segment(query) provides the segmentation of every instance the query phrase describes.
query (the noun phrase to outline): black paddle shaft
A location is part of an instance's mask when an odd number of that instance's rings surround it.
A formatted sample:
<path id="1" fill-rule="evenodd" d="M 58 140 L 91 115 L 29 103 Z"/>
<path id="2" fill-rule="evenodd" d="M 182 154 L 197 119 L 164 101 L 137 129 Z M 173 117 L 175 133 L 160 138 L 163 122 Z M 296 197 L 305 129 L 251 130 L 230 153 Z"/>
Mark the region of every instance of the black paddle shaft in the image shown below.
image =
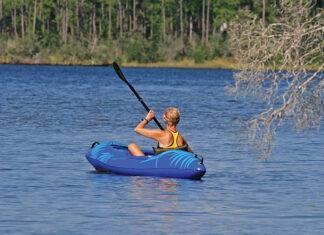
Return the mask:
<path id="1" fill-rule="evenodd" d="M 131 84 L 127 81 L 120 68 L 116 62 L 113 62 L 113 67 L 115 71 L 122 81 L 124 81 L 132 91 L 144 107 L 148 113 L 150 110 L 143 100 L 139 95 Z M 158 126 L 161 130 L 165 130 L 164 129 L 156 118 L 155 116 L 153 119 Z"/>

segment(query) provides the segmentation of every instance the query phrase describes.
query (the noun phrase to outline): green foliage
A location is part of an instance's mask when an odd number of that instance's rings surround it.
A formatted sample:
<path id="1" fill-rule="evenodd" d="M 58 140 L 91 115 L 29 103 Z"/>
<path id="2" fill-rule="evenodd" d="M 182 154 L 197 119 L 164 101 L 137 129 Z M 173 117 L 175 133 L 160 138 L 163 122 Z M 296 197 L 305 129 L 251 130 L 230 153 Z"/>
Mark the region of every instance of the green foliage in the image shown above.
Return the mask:
<path id="1" fill-rule="evenodd" d="M 216 36 L 211 38 L 210 40 L 209 47 L 212 54 L 211 57 L 215 58 L 220 57 L 231 57 L 232 55 L 230 49 L 229 43 L 226 39 L 228 38 L 224 35 L 219 35 L 221 36 Z"/>
<path id="2" fill-rule="evenodd" d="M 182 44 L 180 40 L 181 39 L 175 39 L 170 36 L 167 36 L 165 41 L 158 44 L 158 52 L 161 57 L 161 60 L 164 61 L 176 60 L 177 55 L 179 54 L 182 49 Z"/>
<path id="3" fill-rule="evenodd" d="M 33 58 L 34 55 L 38 53 L 41 47 L 39 41 L 35 40 L 35 37 L 31 35 L 27 35 L 27 36 L 24 40 L 22 39 L 15 40 L 7 37 L 1 37 L 0 42 L 0 54 L 4 57 L 6 57 L 16 62 L 22 62 L 27 58 Z"/>
<path id="4" fill-rule="evenodd" d="M 161 61 L 161 58 L 158 51 L 157 44 L 152 40 L 147 40 L 137 35 L 129 40 L 127 40 L 125 48 L 126 53 L 126 58 L 127 62 L 133 62 L 143 63 L 156 62 Z"/>
<path id="5" fill-rule="evenodd" d="M 214 24 L 219 27 L 220 27 L 223 22 L 229 21 L 233 19 L 237 13 L 238 10 L 240 5 L 241 0 L 217 0 L 219 1 L 215 1 L 213 5 L 213 12 L 215 15 L 214 20 Z"/>
<path id="6" fill-rule="evenodd" d="M 184 0 L 182 10 L 178 0 L 164 0 L 164 10 L 162 6 L 162 0 L 136 0 L 135 16 L 136 20 L 136 29 L 134 30 L 133 0 L 91 0 L 87 1 L 73 0 L 45 0 L 39 1 L 29 0 L 20 1 L 2 0 L 2 15 L 0 15 L 0 54 L 2 58 L 12 58 L 16 61 L 37 59 L 39 61 L 48 62 L 56 59 L 62 63 L 74 61 L 90 63 L 106 63 L 115 60 L 143 63 L 176 60 L 191 59 L 199 63 L 219 57 L 231 56 L 228 44 L 227 31 L 231 21 L 235 19 L 240 9 L 248 9 L 261 18 L 263 8 L 262 1 L 252 0 L 205 0 L 206 5 L 203 9 L 201 0 L 194 1 Z M 266 0 L 266 22 L 275 22 L 276 12 L 275 4 L 279 0 Z M 180 36 L 181 29 L 180 20 L 180 12 L 182 12 L 183 29 L 184 35 L 183 42 Z M 208 41 L 205 36 L 207 27 L 203 28 L 202 20 L 208 28 Z M 317 1 L 316 9 L 322 7 L 321 1 Z M 163 28 L 164 24 L 167 33 L 163 36 Z M 202 10 L 205 9 L 204 20 Z M 162 12 L 165 12 L 165 18 L 163 18 Z"/>
<path id="7" fill-rule="evenodd" d="M 60 38 L 59 34 L 51 31 L 47 31 L 44 33 L 43 40 L 42 38 L 41 43 L 42 47 L 47 48 L 56 48 L 60 46 Z"/>
<path id="8" fill-rule="evenodd" d="M 208 59 L 209 55 L 209 51 L 207 47 L 206 46 L 202 46 L 197 48 L 192 52 L 191 58 L 192 56 L 192 58 L 195 62 L 196 63 L 202 63 L 206 60 Z"/>

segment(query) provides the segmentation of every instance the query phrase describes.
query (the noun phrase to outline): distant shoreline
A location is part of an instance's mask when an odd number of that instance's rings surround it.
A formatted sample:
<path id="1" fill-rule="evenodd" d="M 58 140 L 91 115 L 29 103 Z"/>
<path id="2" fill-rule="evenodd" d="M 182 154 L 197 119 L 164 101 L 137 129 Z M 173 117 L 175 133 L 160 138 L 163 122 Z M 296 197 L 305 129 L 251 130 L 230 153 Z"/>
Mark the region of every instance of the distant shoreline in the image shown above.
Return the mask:
<path id="1" fill-rule="evenodd" d="M 203 63 L 196 63 L 192 60 L 185 59 L 181 61 L 169 61 L 163 62 L 149 63 L 125 62 L 118 62 L 119 65 L 123 67 L 136 67 L 159 68 L 185 68 L 208 69 L 238 69 L 238 65 L 234 58 L 218 58 L 211 61 L 206 61 Z M 7 59 L 0 59 L 0 64 L 19 65 L 23 65 L 58 66 L 99 66 L 97 67 L 106 66 L 112 66 L 112 62 L 102 63 L 96 63 L 89 61 L 85 61 L 81 62 L 77 61 L 56 62 L 38 61 L 29 60 L 23 61 L 14 61 Z"/>
<path id="2" fill-rule="evenodd" d="M 206 61 L 202 63 L 195 63 L 193 60 L 185 59 L 181 61 L 169 61 L 150 63 L 124 62 L 117 62 L 121 67 L 158 68 L 171 68 L 206 69 L 216 69 L 237 70 L 241 70 L 242 66 L 233 58 L 217 58 L 211 61 Z M 107 67 L 112 66 L 113 62 L 101 63 L 96 63 L 92 61 L 71 61 L 59 62 L 37 61 L 35 60 L 13 61 L 9 59 L 0 59 L 0 64 L 17 65 L 28 65 L 51 66 L 84 66 L 103 67 Z M 319 68 L 314 66 L 309 66 L 305 69 L 308 71 L 315 71 Z M 286 70 L 291 70 L 287 68 Z"/>

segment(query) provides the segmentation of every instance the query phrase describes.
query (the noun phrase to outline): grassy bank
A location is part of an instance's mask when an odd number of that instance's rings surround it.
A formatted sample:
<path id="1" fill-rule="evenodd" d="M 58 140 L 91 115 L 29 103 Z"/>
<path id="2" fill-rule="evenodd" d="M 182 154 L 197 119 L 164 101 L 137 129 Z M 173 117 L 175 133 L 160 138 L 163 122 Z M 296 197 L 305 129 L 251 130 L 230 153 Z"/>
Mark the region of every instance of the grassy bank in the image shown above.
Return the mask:
<path id="1" fill-rule="evenodd" d="M 151 63 L 124 62 L 119 62 L 120 66 L 127 67 L 139 67 L 162 68 L 192 68 L 215 69 L 238 69 L 238 65 L 234 58 L 218 58 L 211 61 L 206 61 L 202 63 L 197 63 L 193 60 L 187 59 L 180 61 L 170 61 Z M 93 61 L 80 61 L 74 60 L 58 61 L 53 58 L 52 60 L 30 60 L 26 59 L 24 60 L 18 59 L 20 60 L 14 60 L 7 58 L 0 58 L 0 64 L 16 64 L 39 65 L 55 65 L 78 66 L 110 66 L 113 61 L 110 61 L 106 63 L 100 63 Z"/>
<path id="2" fill-rule="evenodd" d="M 207 69 L 223 69 L 238 70 L 242 69 L 242 65 L 241 65 L 233 58 L 218 58 L 210 61 L 206 61 L 202 63 L 195 63 L 194 60 L 186 59 L 179 61 L 170 61 L 151 63 L 124 62 L 118 62 L 119 65 L 123 67 L 136 67 L 159 68 L 184 68 Z M 69 66 L 112 66 L 113 60 L 105 63 L 92 61 L 91 60 L 87 61 L 70 60 L 62 61 L 58 61 L 54 58 L 50 60 L 41 61 L 37 60 L 13 60 L 6 58 L 0 57 L 0 64 L 5 64 L 28 65 L 54 65 Z M 316 66 L 307 66 L 305 69 L 308 71 L 315 71 L 319 68 Z M 296 68 L 286 68 L 288 71 Z M 298 68 L 300 70 L 305 68 Z M 276 69 L 274 68 L 268 68 L 271 69 Z M 244 67 L 248 68 L 249 66 Z"/>
<path id="3" fill-rule="evenodd" d="M 122 66 L 129 67 L 142 67 L 163 68 L 193 68 L 214 69 L 238 69 L 238 65 L 234 58 L 218 58 L 211 61 L 206 61 L 202 63 L 195 63 L 194 60 L 186 59 L 185 59 L 181 61 L 170 61 L 151 63 L 144 64 L 138 63 L 122 63 Z"/>

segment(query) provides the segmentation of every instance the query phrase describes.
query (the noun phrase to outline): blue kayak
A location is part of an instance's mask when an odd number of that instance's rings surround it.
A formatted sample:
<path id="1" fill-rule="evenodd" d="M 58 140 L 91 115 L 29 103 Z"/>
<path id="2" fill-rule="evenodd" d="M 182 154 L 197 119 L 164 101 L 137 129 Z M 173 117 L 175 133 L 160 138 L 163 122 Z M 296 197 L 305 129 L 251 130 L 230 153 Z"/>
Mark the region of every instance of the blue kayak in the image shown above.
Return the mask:
<path id="1" fill-rule="evenodd" d="M 105 171 L 123 175 L 152 176 L 177 178 L 200 179 L 206 173 L 206 169 L 203 163 L 203 158 L 192 153 L 181 150 L 171 150 L 155 155 L 154 154 L 153 150 L 143 150 L 145 156 L 132 156 L 129 151 L 126 145 L 116 142 L 108 141 L 100 144 L 96 142 L 93 144 L 91 149 L 89 149 L 86 155 L 87 160 L 92 164 L 97 171 Z"/>

